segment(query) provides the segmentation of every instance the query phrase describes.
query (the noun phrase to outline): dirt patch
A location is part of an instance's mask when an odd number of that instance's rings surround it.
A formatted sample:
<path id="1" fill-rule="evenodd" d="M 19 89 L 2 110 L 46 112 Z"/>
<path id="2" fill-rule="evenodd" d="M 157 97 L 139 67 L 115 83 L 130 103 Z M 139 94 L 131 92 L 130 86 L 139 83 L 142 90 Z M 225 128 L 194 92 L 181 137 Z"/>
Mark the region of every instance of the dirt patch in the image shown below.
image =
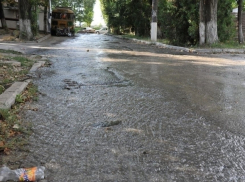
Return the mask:
<path id="1" fill-rule="evenodd" d="M 5 31 L 6 30 L 1 30 L 0 33 L 0 43 L 1 41 L 6 42 L 22 42 L 26 40 L 21 40 L 19 39 L 19 35 L 18 30 L 13 30 L 15 31 L 11 30 Z M 33 37 L 33 41 L 36 41 L 46 36 L 48 34 L 40 33 L 38 34 L 37 35 Z"/>
<path id="2" fill-rule="evenodd" d="M 37 59 L 30 59 L 30 56 L 24 55 L 22 55 L 17 52 L 6 53 L 6 52 L 0 50 L 0 94 L 6 89 L 13 83 L 17 81 L 23 81 L 29 78 L 27 75 L 31 67 L 38 59 L 38 57 L 35 58 Z"/>

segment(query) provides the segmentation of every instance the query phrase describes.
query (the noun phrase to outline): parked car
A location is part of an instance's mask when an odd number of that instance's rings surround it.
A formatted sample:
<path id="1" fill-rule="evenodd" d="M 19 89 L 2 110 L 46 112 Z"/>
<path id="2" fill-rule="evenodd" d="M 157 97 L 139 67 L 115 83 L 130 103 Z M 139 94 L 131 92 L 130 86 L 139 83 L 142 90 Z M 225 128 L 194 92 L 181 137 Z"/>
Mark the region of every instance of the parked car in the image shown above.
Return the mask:
<path id="1" fill-rule="evenodd" d="M 76 33 L 95 33 L 95 29 L 94 29 L 90 27 L 85 27 L 87 28 L 83 28 Z"/>
<path id="2" fill-rule="evenodd" d="M 86 33 L 95 33 L 95 29 L 94 29 L 90 27 L 86 27 Z"/>
<path id="3" fill-rule="evenodd" d="M 104 34 L 108 32 L 108 28 L 106 27 L 101 28 L 100 30 L 96 30 L 95 33 L 100 34 Z"/>

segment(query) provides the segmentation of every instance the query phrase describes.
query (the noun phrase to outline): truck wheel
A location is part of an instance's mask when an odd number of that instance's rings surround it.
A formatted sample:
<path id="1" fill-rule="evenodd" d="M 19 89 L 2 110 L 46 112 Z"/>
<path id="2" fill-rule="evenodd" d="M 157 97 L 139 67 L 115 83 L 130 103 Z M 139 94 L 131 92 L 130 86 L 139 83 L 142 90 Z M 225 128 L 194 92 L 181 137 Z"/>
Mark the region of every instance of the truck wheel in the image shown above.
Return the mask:
<path id="1" fill-rule="evenodd" d="M 54 36 L 56 35 L 56 31 L 55 30 L 51 30 L 51 35 Z"/>

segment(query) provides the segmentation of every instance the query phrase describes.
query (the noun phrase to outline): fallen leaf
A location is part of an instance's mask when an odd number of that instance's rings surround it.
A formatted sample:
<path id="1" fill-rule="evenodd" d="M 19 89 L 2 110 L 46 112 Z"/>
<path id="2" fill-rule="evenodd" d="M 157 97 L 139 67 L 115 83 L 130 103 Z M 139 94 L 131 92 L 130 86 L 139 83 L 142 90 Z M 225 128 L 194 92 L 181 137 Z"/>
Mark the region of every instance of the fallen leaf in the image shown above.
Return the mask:
<path id="1" fill-rule="evenodd" d="M 6 148 L 5 147 L 4 152 L 7 156 L 8 155 L 10 154 L 10 149 Z"/>
<path id="2" fill-rule="evenodd" d="M 13 129 L 19 129 L 19 125 L 17 124 L 16 123 L 13 127 Z"/>
<path id="3" fill-rule="evenodd" d="M 15 136 L 15 132 L 11 130 L 9 133 L 9 137 Z"/>
<path id="4" fill-rule="evenodd" d="M 3 147 L 4 146 L 4 142 L 2 141 L 0 141 L 0 147 Z"/>

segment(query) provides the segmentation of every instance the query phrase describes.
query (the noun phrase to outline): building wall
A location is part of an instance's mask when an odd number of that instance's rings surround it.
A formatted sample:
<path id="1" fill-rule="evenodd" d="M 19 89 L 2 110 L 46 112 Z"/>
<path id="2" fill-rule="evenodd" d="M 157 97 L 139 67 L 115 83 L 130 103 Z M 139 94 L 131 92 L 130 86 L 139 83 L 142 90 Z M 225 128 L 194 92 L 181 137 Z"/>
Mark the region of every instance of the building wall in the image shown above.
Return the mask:
<path id="1" fill-rule="evenodd" d="M 19 29 L 19 23 L 18 19 L 19 19 L 18 9 L 12 9 L 6 8 L 5 10 L 4 8 L 4 13 L 6 20 L 7 25 L 9 29 Z M 39 31 L 43 31 L 45 30 L 44 27 L 44 14 L 43 10 L 40 10 L 38 17 L 38 19 Z M 0 25 L 2 28 L 1 22 L 0 20 Z M 50 13 L 47 13 L 47 17 L 49 14 Z M 47 27 L 50 27 L 48 24 Z M 10 19 L 12 20 L 7 20 Z"/>
<path id="2" fill-rule="evenodd" d="M 39 27 L 39 31 L 44 31 L 45 30 L 44 27 L 44 12 L 43 11 L 39 13 L 38 22 Z"/>
<path id="3" fill-rule="evenodd" d="M 18 10 L 16 9 L 4 9 L 4 13 L 6 20 L 7 25 L 9 29 L 18 29 L 18 21 L 15 20 L 18 20 L 18 15 L 19 17 L 18 12 Z M 14 19 L 12 20 L 8 20 L 8 18 Z"/>

